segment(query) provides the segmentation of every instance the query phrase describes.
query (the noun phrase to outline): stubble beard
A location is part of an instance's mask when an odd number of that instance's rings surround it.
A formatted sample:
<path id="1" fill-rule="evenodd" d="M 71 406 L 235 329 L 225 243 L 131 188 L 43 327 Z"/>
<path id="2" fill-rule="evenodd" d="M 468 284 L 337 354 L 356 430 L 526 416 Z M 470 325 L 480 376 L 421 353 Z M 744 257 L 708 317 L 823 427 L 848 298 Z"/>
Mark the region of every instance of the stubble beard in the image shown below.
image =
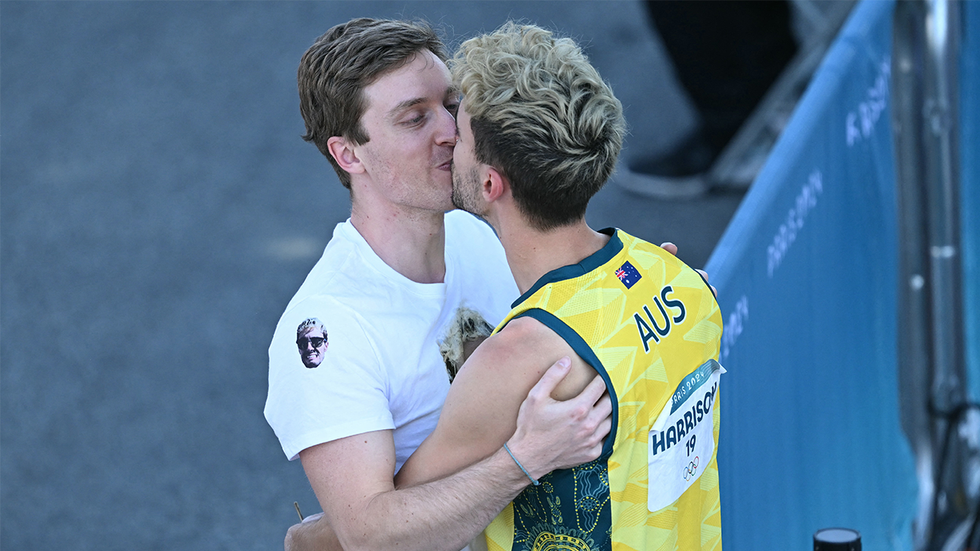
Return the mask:
<path id="1" fill-rule="evenodd" d="M 478 186 L 475 171 L 471 171 L 464 175 L 453 165 L 452 176 L 452 189 L 451 200 L 454 207 L 483 218 L 476 199 L 476 191 Z"/>

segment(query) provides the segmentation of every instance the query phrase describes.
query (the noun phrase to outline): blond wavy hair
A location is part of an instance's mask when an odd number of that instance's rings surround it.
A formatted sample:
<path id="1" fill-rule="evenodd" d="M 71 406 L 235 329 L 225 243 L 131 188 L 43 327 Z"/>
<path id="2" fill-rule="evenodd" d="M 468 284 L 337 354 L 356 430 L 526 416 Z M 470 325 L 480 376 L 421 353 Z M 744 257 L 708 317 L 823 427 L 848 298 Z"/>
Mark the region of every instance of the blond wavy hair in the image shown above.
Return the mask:
<path id="1" fill-rule="evenodd" d="M 533 227 L 546 230 L 569 224 L 584 217 L 589 200 L 605 183 L 613 172 L 627 130 L 621 104 L 573 39 L 556 37 L 551 32 L 536 26 L 508 22 L 494 32 L 465 41 L 449 64 L 454 82 L 462 91 L 465 110 L 470 115 L 476 158 L 500 171 L 510 180 L 514 197 L 522 213 Z"/>

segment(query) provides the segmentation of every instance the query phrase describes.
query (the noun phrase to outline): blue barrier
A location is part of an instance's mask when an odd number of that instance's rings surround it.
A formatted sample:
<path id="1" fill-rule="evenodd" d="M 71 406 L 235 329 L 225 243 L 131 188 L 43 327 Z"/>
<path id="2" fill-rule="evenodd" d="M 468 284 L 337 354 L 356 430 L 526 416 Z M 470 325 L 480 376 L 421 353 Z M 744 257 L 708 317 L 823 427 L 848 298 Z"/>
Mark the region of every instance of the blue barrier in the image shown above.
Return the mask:
<path id="1" fill-rule="evenodd" d="M 823 527 L 842 526 L 860 530 L 865 550 L 912 549 L 911 525 L 916 509 L 916 486 L 913 459 L 900 425 L 897 383 L 896 287 L 897 261 L 895 168 L 889 105 L 892 2 L 864 1 L 857 6 L 831 48 L 769 158 L 707 264 L 726 319 L 721 362 L 728 369 L 721 399 L 723 415 L 719 452 L 724 546 L 729 549 L 809 549 L 813 532 Z"/>
<path id="2" fill-rule="evenodd" d="M 980 52 L 980 5 L 976 2 L 964 2 L 964 37 L 960 67 L 961 83 L 960 113 L 961 117 L 961 149 L 962 169 L 961 218 L 964 277 L 964 285 L 967 363 L 971 397 L 973 401 L 980 401 L 980 160 L 978 154 L 980 139 Z"/>

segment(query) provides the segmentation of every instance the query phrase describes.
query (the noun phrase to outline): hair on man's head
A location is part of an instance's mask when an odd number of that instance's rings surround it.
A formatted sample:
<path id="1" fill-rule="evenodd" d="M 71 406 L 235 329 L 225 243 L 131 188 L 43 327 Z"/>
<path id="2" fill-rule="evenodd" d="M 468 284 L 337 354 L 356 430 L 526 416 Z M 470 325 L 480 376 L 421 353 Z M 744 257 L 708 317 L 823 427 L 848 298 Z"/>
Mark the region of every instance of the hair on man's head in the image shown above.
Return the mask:
<path id="1" fill-rule="evenodd" d="M 534 227 L 544 230 L 568 224 L 584 216 L 589 200 L 605 184 L 614 169 L 626 132 L 621 104 L 576 43 L 568 38 L 560 38 L 539 27 L 508 22 L 495 32 L 465 41 L 450 63 L 453 79 L 463 94 L 465 110 L 470 115 L 477 160 L 501 171 L 510 181 L 514 197 L 522 213 Z"/>
<path id="2" fill-rule="evenodd" d="M 350 189 L 350 175 L 339 166 L 329 153 L 328 140 L 335 135 L 357 144 L 365 143 L 370 139 L 359 122 L 366 108 L 363 89 L 385 74 L 409 63 L 421 52 L 430 51 L 445 62 L 448 56 L 445 46 L 428 23 L 360 18 L 335 26 L 318 38 L 302 57 L 297 76 L 300 101 L 300 110 L 306 126 L 304 140 L 314 143 L 324 156 L 330 161 L 343 185 Z"/>

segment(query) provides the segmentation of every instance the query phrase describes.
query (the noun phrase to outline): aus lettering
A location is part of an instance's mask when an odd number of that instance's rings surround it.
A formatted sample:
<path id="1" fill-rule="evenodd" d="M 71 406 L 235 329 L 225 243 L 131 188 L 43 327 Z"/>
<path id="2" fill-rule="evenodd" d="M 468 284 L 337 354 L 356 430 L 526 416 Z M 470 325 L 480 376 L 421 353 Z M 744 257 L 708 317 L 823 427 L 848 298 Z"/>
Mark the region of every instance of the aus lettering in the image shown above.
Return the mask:
<path id="1" fill-rule="evenodd" d="M 686 318 L 686 307 L 682 301 L 669 297 L 674 292 L 672 286 L 668 285 L 662 288 L 659 296 L 653 296 L 653 302 L 657 312 L 655 312 L 646 304 L 642 306 L 643 315 L 639 312 L 634 312 L 634 320 L 645 352 L 649 354 L 650 348 L 649 340 L 659 343 L 661 339 L 667 337 L 671 331 L 673 326 L 683 323 Z"/>

